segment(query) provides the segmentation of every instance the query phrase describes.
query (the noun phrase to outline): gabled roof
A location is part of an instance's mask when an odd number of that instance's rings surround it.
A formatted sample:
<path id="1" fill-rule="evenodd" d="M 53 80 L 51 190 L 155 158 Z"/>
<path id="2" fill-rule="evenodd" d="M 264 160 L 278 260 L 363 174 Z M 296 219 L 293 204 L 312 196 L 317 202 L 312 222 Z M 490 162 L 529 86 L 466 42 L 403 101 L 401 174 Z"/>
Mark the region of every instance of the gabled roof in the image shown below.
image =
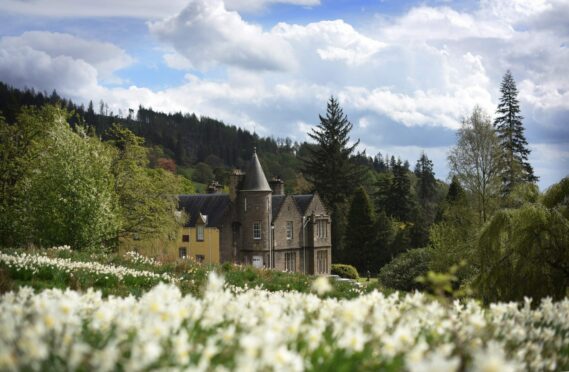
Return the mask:
<path id="1" fill-rule="evenodd" d="M 200 213 L 207 218 L 207 227 L 219 227 L 223 219 L 223 216 L 230 202 L 228 194 L 197 194 L 195 195 L 179 195 L 179 207 L 183 209 L 190 217 L 189 221 L 184 225 L 187 227 L 194 227 L 200 217 Z"/>
<path id="2" fill-rule="evenodd" d="M 241 191 L 272 191 L 268 183 L 258 158 L 255 151 L 251 160 L 249 166 L 245 175 L 243 183 L 241 187 Z"/>
<path id="3" fill-rule="evenodd" d="M 314 194 L 306 194 L 302 195 L 292 195 L 292 196 L 298 207 L 302 215 L 305 215 L 306 211 L 310 204 L 314 196 Z"/>
<path id="4" fill-rule="evenodd" d="M 287 196 L 283 195 L 273 195 L 272 198 L 272 219 L 275 220 Z"/>

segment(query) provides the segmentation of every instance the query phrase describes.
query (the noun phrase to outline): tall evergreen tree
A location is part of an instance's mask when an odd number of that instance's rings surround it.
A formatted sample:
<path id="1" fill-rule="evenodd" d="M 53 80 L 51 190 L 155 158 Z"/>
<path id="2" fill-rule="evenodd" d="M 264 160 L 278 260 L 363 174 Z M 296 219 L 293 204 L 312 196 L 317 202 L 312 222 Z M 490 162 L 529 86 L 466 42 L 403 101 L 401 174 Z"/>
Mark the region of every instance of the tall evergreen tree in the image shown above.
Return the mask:
<path id="1" fill-rule="evenodd" d="M 350 258 L 349 263 L 355 266 L 361 275 L 365 274 L 367 270 L 378 270 L 373 265 L 373 253 L 371 248 L 375 235 L 374 227 L 375 221 L 375 214 L 371 203 L 367 193 L 363 187 L 359 187 L 355 193 L 351 203 L 348 215 L 348 220 L 347 233 L 345 237 L 346 259 Z"/>
<path id="2" fill-rule="evenodd" d="M 413 209 L 413 204 L 414 204 L 411 192 L 411 181 L 408 174 L 408 170 L 399 158 L 392 168 L 393 174 L 393 178 L 391 185 L 387 202 L 387 211 L 388 215 L 401 221 L 410 221 Z"/>
<path id="3" fill-rule="evenodd" d="M 539 179 L 534 174 L 533 169 L 528 160 L 530 152 L 524 133 L 524 129 L 519 104 L 517 97 L 518 93 L 514 79 L 509 69 L 504 76 L 500 87 L 501 95 L 500 102 L 496 111 L 497 116 L 494 122 L 494 126 L 497 132 L 501 147 L 505 153 L 506 165 L 502 174 L 502 191 L 507 194 L 511 191 L 516 184 L 527 182 L 535 182 Z"/>
<path id="4" fill-rule="evenodd" d="M 320 123 L 309 135 L 316 142 L 316 146 L 308 148 L 309 156 L 303 159 L 303 172 L 306 178 L 313 184 L 320 194 L 332 214 L 332 234 L 333 256 L 338 257 L 342 249 L 342 241 L 344 226 L 345 214 L 343 206 L 359 184 L 363 176 L 363 170 L 351 160 L 359 140 L 349 146 L 350 139 L 349 134 L 353 126 L 348 120 L 336 98 L 331 97 L 327 105 L 327 112 L 325 117 L 319 115 Z"/>
<path id="5" fill-rule="evenodd" d="M 429 203 L 433 201 L 436 195 L 436 181 L 433 169 L 433 162 L 423 152 L 416 164 L 414 172 L 417 178 L 416 193 L 421 206 L 425 207 Z"/>

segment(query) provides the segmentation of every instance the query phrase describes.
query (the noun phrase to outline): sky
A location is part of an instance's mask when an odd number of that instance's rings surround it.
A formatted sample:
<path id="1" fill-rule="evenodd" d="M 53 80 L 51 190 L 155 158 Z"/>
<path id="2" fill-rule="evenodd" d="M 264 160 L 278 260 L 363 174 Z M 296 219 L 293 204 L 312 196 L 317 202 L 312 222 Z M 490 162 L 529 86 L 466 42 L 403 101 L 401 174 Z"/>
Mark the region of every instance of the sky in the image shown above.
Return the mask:
<path id="1" fill-rule="evenodd" d="M 297 141 L 309 140 L 306 133 L 317 124 L 331 94 L 338 98 L 353 127 L 351 139 L 360 139 L 359 149 L 372 156 L 379 152 L 400 157 L 414 164 L 423 151 L 434 163 L 437 178 L 448 180 L 447 153 L 456 142 L 456 129 L 477 104 L 493 118 L 500 95 L 499 86 L 504 73 L 509 69 L 516 80 L 524 125 L 531 152 L 530 158 L 542 190 L 569 174 L 569 0 L 489 0 L 471 1 L 432 0 L 412 1 L 390 0 L 193 0 L 1 0 L 0 5 L 0 80 L 19 88 L 30 88 L 50 92 L 55 88 L 59 94 L 82 104 L 104 100 L 115 113 L 127 113 L 129 108 L 136 110 L 140 105 L 167 112 L 191 112 L 255 131 L 259 136 L 288 137 Z"/>

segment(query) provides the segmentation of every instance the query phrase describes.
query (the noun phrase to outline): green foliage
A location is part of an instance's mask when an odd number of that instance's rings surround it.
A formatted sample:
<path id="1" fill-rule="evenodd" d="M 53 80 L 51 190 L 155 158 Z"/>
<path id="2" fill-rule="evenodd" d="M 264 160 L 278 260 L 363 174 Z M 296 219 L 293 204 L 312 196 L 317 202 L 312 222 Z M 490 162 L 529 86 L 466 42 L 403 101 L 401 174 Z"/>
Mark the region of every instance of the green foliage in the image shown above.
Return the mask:
<path id="1" fill-rule="evenodd" d="M 333 257 L 341 250 L 344 226 L 341 222 L 345 219 L 338 214 L 346 214 L 339 208 L 340 204 L 346 203 L 362 179 L 363 171 L 351 158 L 360 140 L 349 146 L 350 139 L 349 134 L 353 127 L 342 110 L 337 99 L 331 97 L 327 104 L 326 117 L 320 116 L 320 123 L 308 135 L 316 142 L 316 146 L 308 147 L 308 156 L 303 159 L 303 174 L 319 193 L 332 214 L 332 245 L 334 250 Z"/>
<path id="2" fill-rule="evenodd" d="M 410 250 L 400 255 L 380 270 L 378 277 L 379 281 L 385 286 L 396 290 L 409 291 L 421 289 L 424 287 L 415 279 L 426 274 L 429 268 L 430 254 L 430 250 L 425 248 L 419 248 Z"/>
<path id="3" fill-rule="evenodd" d="M 375 240 L 375 233 L 374 229 L 375 221 L 375 214 L 371 203 L 367 193 L 363 187 L 359 187 L 356 191 L 351 203 L 348 215 L 348 219 L 347 232 L 345 240 L 345 260 L 356 267 L 361 274 L 374 269 L 373 265 L 374 263 L 372 244 Z"/>
<path id="4" fill-rule="evenodd" d="M 392 217 L 400 221 L 410 221 L 412 218 L 412 213 L 414 206 L 414 202 L 411 190 L 411 182 L 408 169 L 402 164 L 399 158 L 392 169 L 393 177 L 387 200 L 387 214 Z"/>
<path id="5" fill-rule="evenodd" d="M 476 214 L 472 209 L 463 189 L 458 181 L 457 176 L 453 178 L 445 200 L 440 207 L 437 222 L 431 226 L 429 231 L 431 256 L 429 270 L 441 273 L 446 272 L 452 267 L 457 267 L 456 276 L 458 285 L 469 283 L 478 272 L 478 262 L 476 256 L 476 249 L 478 226 L 478 219 Z M 465 260 L 466 265 L 459 265 Z"/>
<path id="6" fill-rule="evenodd" d="M 8 124 L 0 114 L 0 245 L 10 245 L 17 244 L 23 235 L 22 214 L 17 208 L 17 199 L 22 196 L 21 184 L 29 169 L 29 165 L 41 154 L 42 150 L 36 143 L 47 133 L 50 124 L 53 120 L 53 112 L 32 108 L 26 108 L 14 119 L 16 124 Z"/>
<path id="7" fill-rule="evenodd" d="M 67 122 L 69 117 L 67 112 L 57 107 L 46 106 L 38 110 L 26 110 L 21 117 L 22 125 L 27 126 L 34 121 L 42 123 L 49 128 L 41 138 L 37 138 L 30 146 L 29 152 L 21 154 L 20 160 L 25 172 L 16 186 L 17 194 L 13 205 L 20 230 L 19 244 L 56 245 L 69 244 L 78 249 L 95 246 L 109 241 L 115 236 L 117 229 L 117 201 L 113 188 L 113 177 L 110 173 L 112 158 L 111 150 L 96 138 L 86 136 L 82 127 L 77 126 L 75 130 L 71 129 Z"/>
<path id="8" fill-rule="evenodd" d="M 417 177 L 416 192 L 420 205 L 424 208 L 429 204 L 435 201 L 437 194 L 437 185 L 433 168 L 433 162 L 429 159 L 425 153 L 422 153 L 420 158 L 417 162 L 414 172 L 415 176 Z"/>
<path id="9" fill-rule="evenodd" d="M 475 205 L 479 215 L 480 222 L 484 223 L 491 215 L 495 207 L 500 190 L 501 183 L 500 176 L 503 168 L 502 153 L 497 136 L 493 129 L 489 118 L 480 107 L 475 107 L 471 115 L 463 120 L 462 126 L 457 133 L 458 138 L 457 145 L 451 149 L 448 159 L 451 173 L 457 177 L 459 181 L 474 197 Z"/>
<path id="10" fill-rule="evenodd" d="M 429 271 L 424 275 L 417 278 L 416 281 L 424 286 L 426 290 L 430 292 L 438 301 L 448 304 L 455 299 L 464 297 L 471 294 L 471 290 L 467 287 L 457 288 L 458 279 L 456 275 L 460 268 L 466 265 L 464 261 L 459 264 L 451 266 L 448 272 L 441 272 Z"/>
<path id="11" fill-rule="evenodd" d="M 473 225 L 461 226 L 452 220 L 437 223 L 432 225 L 430 229 L 430 243 L 431 259 L 429 265 L 429 269 L 435 272 L 446 272 L 450 268 L 459 264 L 464 261 L 468 264 L 459 266 L 455 273 L 458 285 L 470 282 L 478 271 L 478 264 L 476 256 L 476 230 Z"/>
<path id="12" fill-rule="evenodd" d="M 213 171 L 209 165 L 205 163 L 201 162 L 201 163 L 196 164 L 195 169 L 192 176 L 192 180 L 196 181 L 197 182 L 205 184 L 209 184 L 215 177 Z"/>
<path id="13" fill-rule="evenodd" d="M 542 197 L 541 202 L 544 206 L 551 209 L 554 208 L 558 211 L 568 219 L 569 219 L 569 177 L 566 177 L 558 183 L 551 186 L 545 193 Z"/>
<path id="14" fill-rule="evenodd" d="M 354 266 L 345 264 L 332 264 L 331 269 L 331 274 L 336 275 L 338 275 L 343 278 L 353 279 L 357 280 L 359 277 L 358 272 Z"/>
<path id="15" fill-rule="evenodd" d="M 496 111 L 497 116 L 494 123 L 500 143 L 501 148 L 505 157 L 505 166 L 501 172 L 503 193 L 507 194 L 513 190 L 516 185 L 526 182 L 537 182 L 538 178 L 534 174 L 533 169 L 528 160 L 530 152 L 524 133 L 524 129 L 519 104 L 517 97 L 518 93 L 514 79 L 509 69 L 504 76 L 500 88 L 501 93 L 500 102 Z"/>
<path id="16" fill-rule="evenodd" d="M 192 191 L 193 187 L 184 179 L 161 168 L 152 169 L 148 167 L 148 150 L 142 146 L 143 139 L 133 134 L 130 130 L 115 125 L 105 134 L 110 143 L 116 146 L 112 169 L 115 180 L 114 188 L 119 200 L 120 210 L 120 222 L 119 237 L 126 237 L 135 234 L 141 238 L 146 238 L 156 236 L 168 236 L 176 233 L 180 222 L 176 219 L 175 212 L 177 205 L 177 194 L 186 191 Z"/>
<path id="17" fill-rule="evenodd" d="M 547 191 L 543 198 L 544 204 L 528 203 L 517 209 L 500 210 L 482 229 L 478 245 L 478 254 L 480 262 L 480 275 L 477 282 L 479 293 L 486 302 L 500 300 L 500 301 L 521 300 L 525 297 L 539 299 L 548 296 L 559 299 L 566 295 L 566 290 L 569 285 L 569 221 L 563 213 L 566 207 L 568 193 L 567 178 Z"/>
<path id="18" fill-rule="evenodd" d="M 464 201 L 466 197 L 465 192 L 460 183 L 458 177 L 454 175 L 449 186 L 448 192 L 446 198 L 446 202 L 450 203 L 451 204 L 459 202 Z"/>

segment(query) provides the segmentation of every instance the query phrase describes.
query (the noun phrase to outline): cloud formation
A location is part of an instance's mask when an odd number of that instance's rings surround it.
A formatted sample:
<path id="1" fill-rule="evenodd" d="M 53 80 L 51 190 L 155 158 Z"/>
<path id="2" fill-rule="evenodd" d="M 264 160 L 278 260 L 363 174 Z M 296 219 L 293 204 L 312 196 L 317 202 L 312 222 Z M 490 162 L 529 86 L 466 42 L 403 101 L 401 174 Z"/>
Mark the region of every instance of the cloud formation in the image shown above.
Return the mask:
<path id="1" fill-rule="evenodd" d="M 207 69 L 218 64 L 225 64 L 255 70 L 286 70 L 293 67 L 292 52 L 289 45 L 270 33 L 263 31 L 261 27 L 245 22 L 237 12 L 227 10 L 222 0 L 197 0 L 192 2 L 178 14 L 163 20 L 150 23 L 148 28 L 159 40 L 173 47 L 177 55 L 168 57 L 181 61 L 183 56 L 187 65 L 199 69 Z M 184 66 L 179 61 L 175 67 Z"/>
<path id="2" fill-rule="evenodd" d="M 67 0 L 2 0 L 0 4 L 0 12 L 29 16 L 54 17 L 58 18 L 65 17 L 130 17 L 146 19 L 154 19 L 168 17 L 178 13 L 188 4 L 188 0 L 170 0 L 166 1 L 146 0 L 105 0 L 89 1 Z M 286 4 L 311 7 L 320 5 L 320 0 L 226 0 L 227 9 L 248 12 L 258 12 L 273 4 Z"/>
<path id="3" fill-rule="evenodd" d="M 569 10 L 569 3 L 559 0 L 538 0 L 530 2 L 519 0 L 481 0 L 476 9 L 458 11 L 450 2 L 443 6 L 418 5 L 396 16 L 381 14 L 370 17 L 364 26 L 341 19 L 326 19 L 300 24 L 283 21 L 262 26 L 242 12 L 260 12 L 276 2 L 305 6 L 319 6 L 318 0 L 210 0 L 173 1 L 161 6 L 142 0 L 137 8 L 126 2 L 115 3 L 115 15 L 127 14 L 148 20 L 148 28 L 167 67 L 186 72 L 184 80 L 167 88 L 155 90 L 139 85 L 110 86 L 109 82 L 121 83 L 117 72 L 135 63 L 128 53 L 112 44 L 81 39 L 68 34 L 41 32 L 2 38 L 0 42 L 0 79 L 15 85 L 57 90 L 72 97 L 107 101 L 113 110 L 135 108 L 140 104 L 159 110 L 192 112 L 213 117 L 257 131 L 261 135 L 289 136 L 299 140 L 307 139 L 304 132 L 316 123 L 330 95 L 338 96 L 345 112 L 354 124 L 353 137 L 360 137 L 369 154 L 382 149 L 412 155 L 426 149 L 436 154 L 439 170 L 445 167 L 445 150 L 454 143 L 453 131 L 476 104 L 494 114 L 501 78 L 507 69 L 511 69 L 518 84 L 522 110 L 529 139 L 541 156 L 536 158 L 536 169 L 551 179 L 569 172 L 566 160 L 560 162 L 565 168 L 556 170 L 546 167 L 544 147 L 553 143 L 547 159 L 566 159 L 562 146 L 569 145 L 569 130 L 566 125 L 569 114 L 569 27 L 564 16 Z M 52 0 L 69 6 L 64 13 L 86 16 L 91 5 L 80 6 L 69 0 Z M 21 1 L 9 0 L 0 4 L 0 10 L 31 12 Z M 47 0 L 32 0 L 40 9 Z M 95 16 L 102 16 L 106 10 L 93 10 Z"/>
<path id="4" fill-rule="evenodd" d="M 125 51 L 110 43 L 83 39 L 69 34 L 43 31 L 26 32 L 19 36 L 5 36 L 0 39 L 0 79 L 9 84 L 19 87 L 24 87 L 50 91 L 54 89 L 65 96 L 83 101 L 87 97 L 97 94 L 102 89 L 101 83 L 117 83 L 121 80 L 114 75 L 115 71 L 130 66 L 134 61 Z"/>

